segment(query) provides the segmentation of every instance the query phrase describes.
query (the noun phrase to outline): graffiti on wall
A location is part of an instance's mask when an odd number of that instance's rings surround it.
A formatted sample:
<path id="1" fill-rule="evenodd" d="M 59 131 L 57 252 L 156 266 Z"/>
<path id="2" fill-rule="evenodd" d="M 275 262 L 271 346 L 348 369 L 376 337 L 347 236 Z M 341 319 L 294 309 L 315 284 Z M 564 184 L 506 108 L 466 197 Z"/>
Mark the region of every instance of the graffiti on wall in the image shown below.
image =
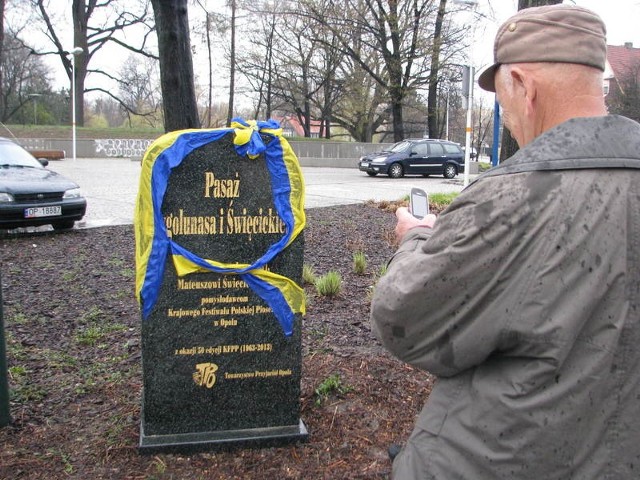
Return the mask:
<path id="1" fill-rule="evenodd" d="M 154 140 L 149 139 L 95 139 L 95 148 L 97 156 L 116 157 L 142 157 L 148 147 Z"/>

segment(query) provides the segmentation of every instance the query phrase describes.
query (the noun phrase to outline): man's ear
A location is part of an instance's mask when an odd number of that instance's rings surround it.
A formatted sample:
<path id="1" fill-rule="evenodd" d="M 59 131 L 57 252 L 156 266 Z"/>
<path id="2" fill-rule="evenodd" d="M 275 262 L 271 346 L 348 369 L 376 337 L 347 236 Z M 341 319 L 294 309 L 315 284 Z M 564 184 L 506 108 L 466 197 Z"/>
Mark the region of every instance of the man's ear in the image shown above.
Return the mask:
<path id="1" fill-rule="evenodd" d="M 510 71 L 513 80 L 514 90 L 526 100 L 526 114 L 532 114 L 537 96 L 537 86 L 535 80 L 535 76 L 530 72 L 518 66 L 513 66 Z"/>

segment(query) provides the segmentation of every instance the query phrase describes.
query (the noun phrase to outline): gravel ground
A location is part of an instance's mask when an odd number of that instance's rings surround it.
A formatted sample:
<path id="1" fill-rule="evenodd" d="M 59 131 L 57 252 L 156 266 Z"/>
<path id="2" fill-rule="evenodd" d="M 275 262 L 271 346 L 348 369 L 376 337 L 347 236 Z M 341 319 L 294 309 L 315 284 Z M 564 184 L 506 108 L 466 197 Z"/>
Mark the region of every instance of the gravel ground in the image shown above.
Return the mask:
<path id="1" fill-rule="evenodd" d="M 0 430 L 0 479 L 251 479 L 256 478 L 303 479 L 376 479 L 389 477 L 391 465 L 386 452 L 389 444 L 405 441 L 432 385 L 433 377 L 403 364 L 388 356 L 371 334 L 368 318 L 370 291 L 387 259 L 393 252 L 393 215 L 384 204 L 363 204 L 307 210 L 304 262 L 320 275 L 336 269 L 344 279 L 340 295 L 322 298 L 310 284 L 305 286 L 309 301 L 303 324 L 303 362 L 301 416 L 310 433 L 309 442 L 286 447 L 199 454 L 142 456 L 137 452 L 142 375 L 140 363 L 140 323 L 138 306 L 133 296 L 134 284 L 133 229 L 131 225 L 79 230 L 62 233 L 4 234 L 0 239 L 0 263 L 13 424 Z M 325 379 L 337 375 L 342 387 L 321 398 L 314 392 Z M 363 251 L 367 259 L 366 273 L 358 275 L 353 272 L 353 252 Z"/>

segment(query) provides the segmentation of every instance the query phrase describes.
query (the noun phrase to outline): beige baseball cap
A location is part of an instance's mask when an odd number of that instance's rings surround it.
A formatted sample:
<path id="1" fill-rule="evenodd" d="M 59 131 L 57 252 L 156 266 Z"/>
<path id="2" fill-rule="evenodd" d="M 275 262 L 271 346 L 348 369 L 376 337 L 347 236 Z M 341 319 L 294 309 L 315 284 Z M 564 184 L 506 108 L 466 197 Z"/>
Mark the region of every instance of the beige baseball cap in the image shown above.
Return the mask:
<path id="1" fill-rule="evenodd" d="M 505 22 L 499 29 L 494 42 L 494 64 L 483 71 L 479 77 L 478 83 L 482 89 L 495 93 L 495 84 L 494 79 L 497 69 L 501 64 L 539 62 L 551 62 L 581 64 L 594 67 L 604 71 L 606 62 L 606 27 L 598 15 L 587 9 L 575 6 L 559 4 L 549 6 L 535 7 L 521 10 Z"/>

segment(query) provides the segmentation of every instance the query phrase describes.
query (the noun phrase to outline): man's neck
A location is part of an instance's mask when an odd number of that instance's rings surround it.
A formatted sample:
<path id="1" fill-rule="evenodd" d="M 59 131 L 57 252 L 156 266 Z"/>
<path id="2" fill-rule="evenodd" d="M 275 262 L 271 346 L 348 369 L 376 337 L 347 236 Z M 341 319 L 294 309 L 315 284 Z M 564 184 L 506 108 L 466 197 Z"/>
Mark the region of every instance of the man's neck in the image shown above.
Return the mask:
<path id="1" fill-rule="evenodd" d="M 604 116 L 608 114 L 603 95 L 575 95 L 560 99 L 556 99 L 552 102 L 547 103 L 548 108 L 541 109 L 535 129 L 537 136 L 558 125 L 572 118 L 589 117 Z"/>

